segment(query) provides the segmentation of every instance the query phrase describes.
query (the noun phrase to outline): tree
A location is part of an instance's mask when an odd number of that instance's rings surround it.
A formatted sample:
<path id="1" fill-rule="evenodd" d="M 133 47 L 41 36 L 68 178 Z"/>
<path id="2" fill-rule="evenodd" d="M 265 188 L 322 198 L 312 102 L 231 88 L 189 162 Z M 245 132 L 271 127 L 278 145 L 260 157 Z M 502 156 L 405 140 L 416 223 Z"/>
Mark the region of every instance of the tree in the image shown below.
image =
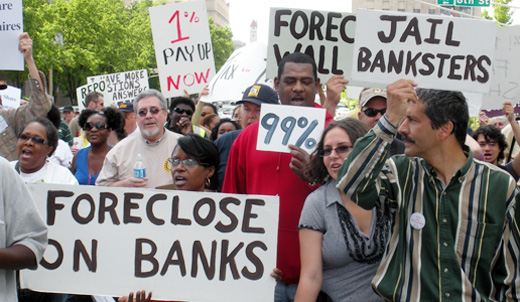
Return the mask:
<path id="1" fill-rule="evenodd" d="M 34 57 L 39 69 L 47 73 L 53 72 L 52 80 L 54 88 L 50 93 L 56 97 L 59 90 L 71 98 L 71 103 L 77 103 L 76 88 L 85 84 L 88 76 L 142 69 L 152 70 L 157 69 L 148 7 L 162 5 L 165 1 L 144 0 L 127 6 L 120 0 L 24 0 L 24 31 L 27 31 L 34 42 Z M 232 34 L 229 28 L 216 27 L 210 19 L 210 30 L 217 72 L 233 51 Z M 4 72 L 7 76 L 19 86 L 27 79 L 27 71 L 23 72 Z M 158 78 L 150 78 L 150 87 L 159 88 Z M 57 36 L 62 36 L 62 44 L 57 40 Z"/>
<path id="2" fill-rule="evenodd" d="M 489 16 L 489 12 L 485 9 L 482 13 L 482 16 L 486 19 L 491 20 L 495 20 L 498 22 L 507 25 L 511 25 L 512 21 L 512 17 L 513 13 L 509 7 L 501 6 L 497 5 L 493 5 L 494 13 L 493 12 L 493 17 Z M 503 4 L 508 4 L 513 0 L 495 0 L 495 2 Z M 503 25 L 499 24 L 499 27 Z"/>
<path id="3" fill-rule="evenodd" d="M 215 64 L 216 72 L 222 67 L 234 50 L 234 46 L 232 40 L 232 33 L 229 27 L 222 28 L 215 25 L 211 17 L 209 19 L 210 32 L 212 43 Z"/>

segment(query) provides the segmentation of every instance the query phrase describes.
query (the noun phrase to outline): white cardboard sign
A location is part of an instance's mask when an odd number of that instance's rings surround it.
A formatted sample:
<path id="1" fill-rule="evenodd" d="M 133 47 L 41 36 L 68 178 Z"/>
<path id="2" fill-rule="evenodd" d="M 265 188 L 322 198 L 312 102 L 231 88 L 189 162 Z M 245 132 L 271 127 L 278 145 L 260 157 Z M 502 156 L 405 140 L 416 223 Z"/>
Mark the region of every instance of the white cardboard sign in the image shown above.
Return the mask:
<path id="1" fill-rule="evenodd" d="M 23 55 L 19 50 L 19 37 L 23 32 L 23 12 L 22 0 L 2 0 L 0 3 L 0 39 L 1 43 L 0 50 L 0 70 L 13 70 L 24 71 L 24 60 Z"/>
<path id="2" fill-rule="evenodd" d="M 122 296 L 142 289 L 153 292 L 153 297 L 158 300 L 193 301 L 267 301 L 273 299 L 275 280 L 269 275 L 276 264 L 278 218 L 278 196 L 244 195 L 183 191 L 44 184 L 28 184 L 29 189 L 45 222 L 49 227 L 49 245 L 36 271 L 25 270 L 21 271 L 22 285 L 37 291 L 112 296 Z"/>
<path id="3" fill-rule="evenodd" d="M 356 22 L 355 14 L 347 13 L 308 10 L 289 8 L 271 8 L 270 12 L 268 49 L 267 54 L 267 76 L 270 80 L 277 76 L 278 63 L 287 55 L 294 52 L 304 52 L 316 60 L 318 76 L 323 84 L 333 75 L 342 74 L 349 80 L 351 72 L 350 62 L 353 55 L 354 37 Z"/>
<path id="4" fill-rule="evenodd" d="M 140 93 L 149 88 L 147 69 L 143 69 L 141 70 L 137 70 L 111 74 L 104 75 L 92 76 L 87 78 L 87 84 L 76 88 L 76 92 L 79 109 L 82 110 L 85 108 L 84 103 L 87 94 L 94 91 L 103 94 L 104 103 L 105 107 L 119 104 L 125 102 L 132 102 L 135 97 Z"/>
<path id="5" fill-rule="evenodd" d="M 0 94 L 2 98 L 2 107 L 5 109 L 15 109 L 19 107 L 20 107 L 20 102 L 21 98 L 22 90 L 16 87 L 10 86 L 8 86 L 8 88 L 0 91 Z"/>
<path id="6" fill-rule="evenodd" d="M 482 109 L 487 110 L 498 110 L 502 116 L 503 101 L 509 101 L 514 104 L 520 102 L 520 26 L 506 26 L 497 28 L 494 60 L 491 81 L 491 87 L 489 93 L 484 94 L 483 100 Z"/>
<path id="7" fill-rule="evenodd" d="M 92 76 L 87 78 L 87 85 L 92 85 L 94 89 L 104 95 L 105 104 L 116 105 L 126 102 L 132 102 L 136 96 L 145 90 L 149 89 L 148 74 L 146 69 L 142 69 L 140 70 L 136 70 L 124 72 L 102 75 Z M 81 89 L 82 98 L 84 99 L 87 93 L 88 89 Z"/>
<path id="8" fill-rule="evenodd" d="M 266 45 L 260 42 L 255 42 L 235 50 L 212 80 L 209 86 L 210 94 L 202 97 L 202 101 L 206 102 L 225 101 L 237 101 L 242 99 L 245 89 L 250 86 L 257 83 L 263 84 L 267 84 L 265 79 L 266 65 Z"/>
<path id="9" fill-rule="evenodd" d="M 205 2 L 198 0 L 153 7 L 149 7 L 151 26 L 162 94 L 166 97 L 172 97 L 185 95 L 184 89 L 189 93 L 198 93 L 208 84 L 215 74 L 215 67 L 211 40 Z"/>
<path id="10" fill-rule="evenodd" d="M 483 93 L 489 92 L 496 27 L 496 22 L 469 19 L 385 11 L 358 10 L 357 18 L 354 53 L 352 64 L 352 79 L 356 81 L 381 83 L 386 85 L 402 78 L 412 79 L 418 82 L 419 87 L 436 89 L 465 91 Z"/>
<path id="11" fill-rule="evenodd" d="M 257 145 L 257 150 L 271 151 L 289 153 L 290 151 L 288 145 L 291 144 L 303 149 L 309 154 L 314 151 L 325 127 L 325 120 L 326 112 L 324 108 L 317 108 L 297 106 L 262 104 L 261 109 Z"/>

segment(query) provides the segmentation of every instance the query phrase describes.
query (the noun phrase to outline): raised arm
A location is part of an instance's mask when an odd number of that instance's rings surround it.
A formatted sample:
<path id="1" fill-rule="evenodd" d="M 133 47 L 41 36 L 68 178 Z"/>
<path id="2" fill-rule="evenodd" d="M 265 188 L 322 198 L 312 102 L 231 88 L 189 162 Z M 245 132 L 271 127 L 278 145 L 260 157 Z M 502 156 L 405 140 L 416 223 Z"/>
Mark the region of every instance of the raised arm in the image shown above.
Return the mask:
<path id="1" fill-rule="evenodd" d="M 503 111 L 509 122 L 515 138 L 516 143 L 517 145 L 520 141 L 520 125 L 517 124 L 514 113 L 514 107 L 513 107 L 511 102 L 506 101 L 503 105 Z M 517 175 L 520 175 L 520 152 L 513 160 L 513 168 Z M 511 146 L 511 151 L 513 148 L 513 146 Z"/>
<path id="2" fill-rule="evenodd" d="M 378 122 L 363 138 L 357 140 L 352 151 L 343 164 L 338 173 L 337 187 L 342 191 L 354 202 L 365 209 L 369 209 L 373 208 L 378 199 L 379 192 L 382 186 L 377 183 L 380 181 L 379 175 L 384 168 L 391 144 L 397 132 L 397 128 L 399 124 L 405 116 L 408 101 L 417 102 L 417 96 L 414 89 L 416 83 L 409 80 L 400 80 L 393 83 L 387 87 L 387 112 Z M 388 171 L 384 181 L 391 182 L 391 171 Z M 385 190 L 390 190 L 389 186 L 385 186 Z"/>
<path id="3" fill-rule="evenodd" d="M 333 117 L 335 114 L 336 108 L 339 102 L 341 97 L 341 93 L 346 89 L 346 85 L 349 81 L 345 79 L 343 75 L 334 75 L 327 81 L 326 86 L 327 88 L 326 93 L 326 97 L 322 105 Z M 322 96 L 320 93 L 320 100 Z"/>
<path id="4" fill-rule="evenodd" d="M 38 70 L 35 64 L 33 56 L 33 41 L 29 37 L 28 33 L 24 32 L 19 37 L 19 49 L 23 54 L 26 63 L 29 71 L 29 77 L 38 81 L 40 86 L 44 91 L 43 84 L 39 76 Z"/>

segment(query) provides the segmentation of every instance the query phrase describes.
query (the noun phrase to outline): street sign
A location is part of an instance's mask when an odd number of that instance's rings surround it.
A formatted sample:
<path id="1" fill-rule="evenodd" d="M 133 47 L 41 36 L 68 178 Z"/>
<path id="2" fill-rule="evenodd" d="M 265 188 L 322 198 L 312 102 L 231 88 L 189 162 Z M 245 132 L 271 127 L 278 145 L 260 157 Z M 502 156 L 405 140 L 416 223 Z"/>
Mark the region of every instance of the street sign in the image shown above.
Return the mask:
<path id="1" fill-rule="evenodd" d="M 456 0 L 437 0 L 437 4 L 440 5 L 454 5 L 454 1 Z"/>
<path id="2" fill-rule="evenodd" d="M 491 1 L 489 0 L 455 0 L 455 5 L 458 6 L 464 6 L 485 7 L 489 7 Z"/>

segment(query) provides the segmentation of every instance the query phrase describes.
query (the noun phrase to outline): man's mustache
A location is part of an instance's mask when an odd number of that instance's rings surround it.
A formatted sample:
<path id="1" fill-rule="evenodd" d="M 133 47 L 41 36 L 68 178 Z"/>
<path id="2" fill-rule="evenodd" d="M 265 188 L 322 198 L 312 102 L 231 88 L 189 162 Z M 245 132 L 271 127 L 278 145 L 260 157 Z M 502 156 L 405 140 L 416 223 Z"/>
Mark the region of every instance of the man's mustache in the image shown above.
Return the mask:
<path id="1" fill-rule="evenodd" d="M 415 143 L 415 141 L 408 136 L 404 134 L 401 134 L 401 138 L 403 141 L 407 141 L 411 143 Z"/>

